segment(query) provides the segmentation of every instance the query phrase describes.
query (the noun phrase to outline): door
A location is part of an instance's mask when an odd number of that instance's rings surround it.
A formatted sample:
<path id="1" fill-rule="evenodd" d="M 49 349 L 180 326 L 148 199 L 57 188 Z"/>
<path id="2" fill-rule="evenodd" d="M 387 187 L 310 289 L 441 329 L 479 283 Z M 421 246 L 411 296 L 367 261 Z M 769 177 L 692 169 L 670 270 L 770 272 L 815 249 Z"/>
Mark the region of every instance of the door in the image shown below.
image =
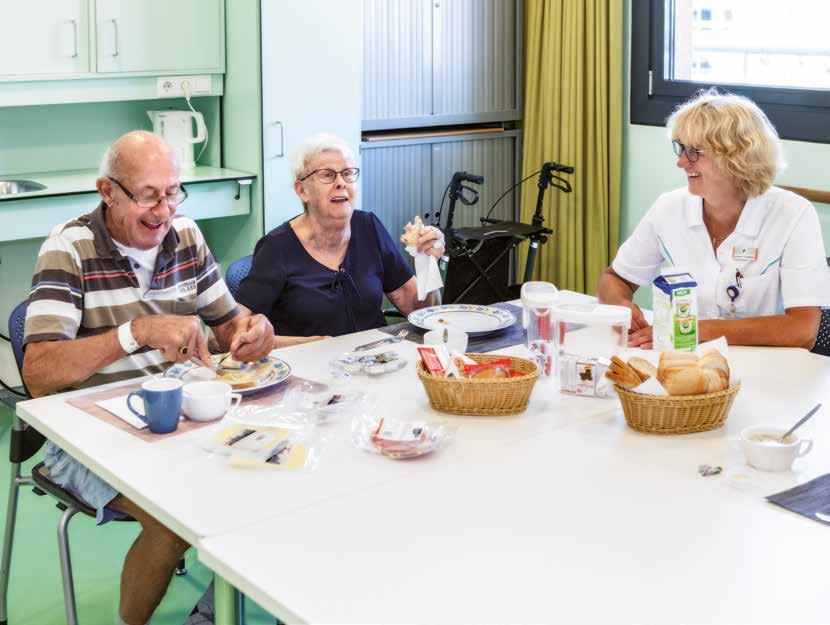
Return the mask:
<path id="1" fill-rule="evenodd" d="M 88 29 L 88 15 L 87 0 L 28 0 L 24 2 L 14 2 L 14 8 L 0 19 L 0 76 L 18 76 L 68 75 L 89 72 Z"/>
<path id="2" fill-rule="evenodd" d="M 263 2 L 261 7 L 262 49 L 263 162 L 265 228 L 267 232 L 303 210 L 293 190 L 292 157 L 305 139 L 320 132 L 332 133 L 344 139 L 352 148 L 358 161 L 361 113 L 362 44 L 362 1 L 303 0 L 296 2 Z"/>
<path id="3" fill-rule="evenodd" d="M 224 6 L 222 0 L 96 0 L 96 39 L 98 72 L 149 72 L 216 73 L 224 71 Z"/>

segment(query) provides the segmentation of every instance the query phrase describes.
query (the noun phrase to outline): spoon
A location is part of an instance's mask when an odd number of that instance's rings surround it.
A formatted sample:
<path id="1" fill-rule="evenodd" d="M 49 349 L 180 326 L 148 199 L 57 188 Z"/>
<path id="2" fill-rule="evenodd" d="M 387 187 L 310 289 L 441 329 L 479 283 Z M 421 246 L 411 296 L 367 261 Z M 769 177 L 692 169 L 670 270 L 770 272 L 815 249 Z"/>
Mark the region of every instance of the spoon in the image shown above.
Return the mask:
<path id="1" fill-rule="evenodd" d="M 780 437 L 780 442 L 783 443 L 787 436 L 791 434 L 808 420 L 819 410 L 822 405 L 823 404 L 819 403 L 813 408 L 793 426 L 784 434 Z"/>

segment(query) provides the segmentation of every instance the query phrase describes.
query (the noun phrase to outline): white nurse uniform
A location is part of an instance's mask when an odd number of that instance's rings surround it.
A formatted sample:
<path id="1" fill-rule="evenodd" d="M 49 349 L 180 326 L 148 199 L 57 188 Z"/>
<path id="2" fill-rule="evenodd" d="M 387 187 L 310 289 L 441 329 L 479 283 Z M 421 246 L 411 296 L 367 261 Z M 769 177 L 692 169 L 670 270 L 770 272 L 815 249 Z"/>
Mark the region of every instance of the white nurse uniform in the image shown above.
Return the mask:
<path id="1" fill-rule="evenodd" d="M 761 195 L 747 200 L 735 229 L 720 245 L 715 253 L 703 219 L 703 200 L 683 188 L 661 195 L 621 247 L 612 264 L 613 270 L 624 279 L 640 286 L 650 284 L 664 265 L 690 272 L 699 284 L 698 310 L 700 319 L 737 318 L 782 314 L 786 308 L 810 306 L 830 306 L 830 277 L 817 212 L 809 201 L 791 192 L 772 186 Z"/>

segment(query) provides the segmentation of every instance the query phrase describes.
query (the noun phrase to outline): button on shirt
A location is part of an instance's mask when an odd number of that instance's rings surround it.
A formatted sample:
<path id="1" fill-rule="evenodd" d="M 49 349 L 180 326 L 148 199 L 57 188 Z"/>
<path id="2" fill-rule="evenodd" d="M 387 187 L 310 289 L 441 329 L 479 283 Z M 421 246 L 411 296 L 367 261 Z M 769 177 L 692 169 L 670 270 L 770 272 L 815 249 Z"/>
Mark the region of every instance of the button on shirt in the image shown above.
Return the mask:
<path id="1" fill-rule="evenodd" d="M 715 255 L 709 234 L 703 220 L 703 200 L 683 188 L 661 195 L 619 250 L 612 264 L 613 270 L 624 279 L 640 286 L 650 284 L 664 266 L 690 272 L 699 285 L 698 296 L 699 319 L 763 316 L 781 314 L 789 307 L 830 306 L 830 277 L 817 212 L 809 201 L 788 191 L 772 187 L 761 195 L 747 200 L 734 231 L 721 243 Z M 727 290 L 731 286 L 739 287 L 734 301 Z"/>

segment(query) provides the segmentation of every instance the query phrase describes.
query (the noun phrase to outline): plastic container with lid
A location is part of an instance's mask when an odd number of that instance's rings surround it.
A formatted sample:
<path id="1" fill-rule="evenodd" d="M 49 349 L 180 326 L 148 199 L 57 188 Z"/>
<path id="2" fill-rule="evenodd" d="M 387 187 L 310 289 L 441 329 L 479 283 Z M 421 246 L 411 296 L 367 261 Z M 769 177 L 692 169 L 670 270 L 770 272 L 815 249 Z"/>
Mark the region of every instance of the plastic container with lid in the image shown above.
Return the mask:
<path id="1" fill-rule="evenodd" d="M 553 310 L 559 298 L 559 292 L 553 284 L 535 281 L 523 283 L 521 290 L 521 298 L 523 309 L 523 322 L 526 332 L 526 346 L 531 358 L 539 366 L 540 378 L 556 378 L 557 335 L 558 329 L 554 321 Z"/>
<path id="2" fill-rule="evenodd" d="M 631 323 L 631 311 L 628 307 L 593 303 L 587 304 L 560 302 L 554 305 L 552 312 L 558 340 L 560 386 L 562 392 L 593 396 L 606 397 L 613 395 L 612 387 L 604 376 L 612 355 L 617 355 L 626 348 L 628 333 Z"/>

